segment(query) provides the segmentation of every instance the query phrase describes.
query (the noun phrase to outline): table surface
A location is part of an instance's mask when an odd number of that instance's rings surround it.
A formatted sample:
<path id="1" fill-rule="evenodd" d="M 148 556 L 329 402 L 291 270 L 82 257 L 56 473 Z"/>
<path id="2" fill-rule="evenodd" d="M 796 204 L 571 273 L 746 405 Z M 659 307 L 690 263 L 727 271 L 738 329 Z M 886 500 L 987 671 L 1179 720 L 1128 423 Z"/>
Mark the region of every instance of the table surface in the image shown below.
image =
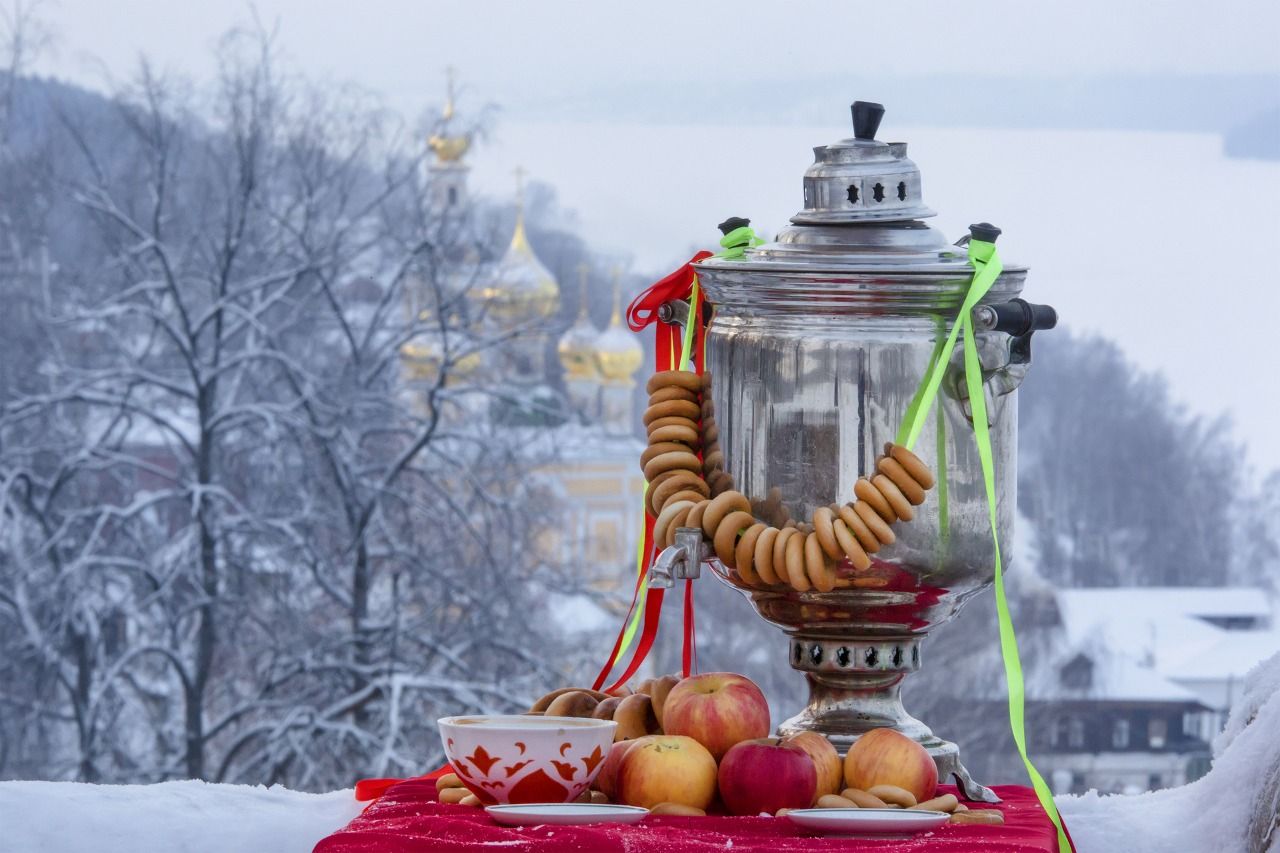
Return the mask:
<path id="1" fill-rule="evenodd" d="M 715 850 L 752 851 L 942 851 L 948 853 L 972 851 L 1056 853 L 1055 830 L 1029 787 L 995 786 L 1003 801 L 998 807 L 972 803 L 973 808 L 1000 808 L 1005 814 L 1004 826 L 946 825 L 918 835 L 883 838 L 817 834 L 779 818 L 711 816 L 700 818 L 650 816 L 637 825 L 503 827 L 494 823 L 482 809 L 437 803 L 434 781 L 413 779 L 394 786 L 345 827 L 321 841 L 313 853 L 396 853 L 526 851 L 533 853 L 698 853 Z M 940 786 L 939 793 L 956 792 L 952 786 Z"/>

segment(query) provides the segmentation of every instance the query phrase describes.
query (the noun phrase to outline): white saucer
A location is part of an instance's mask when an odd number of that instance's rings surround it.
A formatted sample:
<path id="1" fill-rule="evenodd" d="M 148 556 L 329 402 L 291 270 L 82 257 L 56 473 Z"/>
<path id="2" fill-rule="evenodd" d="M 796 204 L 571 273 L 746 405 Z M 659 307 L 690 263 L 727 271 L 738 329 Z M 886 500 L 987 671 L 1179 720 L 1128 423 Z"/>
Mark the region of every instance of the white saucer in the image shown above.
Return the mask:
<path id="1" fill-rule="evenodd" d="M 648 814 L 648 810 L 640 807 L 610 804 L 569 803 L 565 804 L 547 803 L 543 804 L 516 804 L 487 806 L 486 810 L 497 823 L 511 826 L 528 825 L 570 825 L 603 823 L 632 824 L 639 822 Z"/>
<path id="2" fill-rule="evenodd" d="M 947 813 L 918 810 L 838 808 L 834 809 L 806 809 L 789 811 L 785 817 L 801 826 L 826 832 L 843 833 L 907 834 L 934 828 L 947 822 L 951 816 Z"/>

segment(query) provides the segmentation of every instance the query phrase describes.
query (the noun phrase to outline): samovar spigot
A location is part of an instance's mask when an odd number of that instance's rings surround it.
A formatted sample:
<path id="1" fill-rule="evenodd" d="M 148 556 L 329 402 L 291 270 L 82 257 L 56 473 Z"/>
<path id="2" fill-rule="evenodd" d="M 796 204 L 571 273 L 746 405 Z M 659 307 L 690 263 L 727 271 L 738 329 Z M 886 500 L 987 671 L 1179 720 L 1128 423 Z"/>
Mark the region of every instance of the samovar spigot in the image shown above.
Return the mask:
<path id="1" fill-rule="evenodd" d="M 702 528 L 687 528 L 683 527 L 676 530 L 673 544 L 667 547 L 658 555 L 649 571 L 649 583 L 650 587 L 667 589 L 673 587 L 676 580 L 696 579 L 700 577 L 702 561 L 710 556 L 710 550 L 704 541 L 704 534 Z"/>

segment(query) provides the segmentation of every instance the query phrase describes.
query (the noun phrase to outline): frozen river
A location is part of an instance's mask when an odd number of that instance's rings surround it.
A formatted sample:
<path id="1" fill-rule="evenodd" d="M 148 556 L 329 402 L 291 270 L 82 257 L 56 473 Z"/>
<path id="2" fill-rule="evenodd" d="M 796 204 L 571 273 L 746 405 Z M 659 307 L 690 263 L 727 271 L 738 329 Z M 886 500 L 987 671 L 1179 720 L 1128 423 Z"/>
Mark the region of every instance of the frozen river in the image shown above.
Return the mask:
<path id="1" fill-rule="evenodd" d="M 909 153 L 923 171 L 925 202 L 941 213 L 934 222 L 955 239 L 971 221 L 989 220 L 1003 227 L 1002 255 L 1031 267 L 1026 297 L 1055 305 L 1070 327 L 1114 337 L 1140 366 L 1166 373 L 1177 398 L 1199 414 L 1231 413 L 1259 471 L 1280 468 L 1280 442 L 1275 440 L 1280 391 L 1270 346 L 1280 312 L 1280 278 L 1274 258 L 1280 249 L 1280 162 L 1234 160 L 1224 157 L 1216 135 L 1113 131 L 977 130 L 896 127 L 889 112 L 880 138 L 909 141 Z M 557 189 L 562 206 L 577 213 L 577 228 L 594 247 L 630 257 L 632 270 L 660 273 L 720 236 L 713 226 L 730 214 L 747 216 L 766 233 L 774 233 L 801 205 L 801 173 L 811 161 L 811 147 L 849 135 L 847 127 L 663 126 L 501 122 L 493 139 L 473 155 L 476 188 L 489 195 L 510 195 L 516 164 Z"/>

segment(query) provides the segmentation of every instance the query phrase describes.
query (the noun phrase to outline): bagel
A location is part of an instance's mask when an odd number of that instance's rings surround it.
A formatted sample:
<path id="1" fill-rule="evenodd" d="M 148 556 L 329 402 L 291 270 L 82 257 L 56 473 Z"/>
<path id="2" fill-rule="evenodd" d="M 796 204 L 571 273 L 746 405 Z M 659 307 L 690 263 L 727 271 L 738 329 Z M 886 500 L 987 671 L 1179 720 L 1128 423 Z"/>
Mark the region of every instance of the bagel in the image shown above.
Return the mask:
<path id="1" fill-rule="evenodd" d="M 667 541 L 667 528 L 681 509 L 687 510 L 692 508 L 694 504 L 689 501 L 673 501 L 663 508 L 655 521 L 653 529 L 653 542 L 664 546 Z"/>
<path id="2" fill-rule="evenodd" d="M 808 537 L 798 531 L 786 541 L 784 558 L 790 584 L 797 592 L 805 592 L 811 589 L 812 585 L 808 578 L 805 560 L 805 543 Z"/>
<path id="3" fill-rule="evenodd" d="M 750 512 L 750 503 L 741 493 L 731 490 L 724 492 L 712 500 L 711 504 L 705 511 L 702 517 L 702 526 L 705 533 L 708 537 L 713 537 L 721 521 L 731 512 L 735 510 Z"/>
<path id="4" fill-rule="evenodd" d="M 876 474 L 872 481 L 872 485 L 881 492 L 890 504 L 898 518 L 904 521 L 911 521 L 914 517 L 914 511 L 910 502 L 893 481 L 884 474 Z"/>
<path id="5" fill-rule="evenodd" d="M 919 505 L 925 502 L 925 490 L 907 471 L 901 464 L 891 457 L 882 457 L 877 464 L 879 471 L 894 483 L 912 505 Z"/>
<path id="6" fill-rule="evenodd" d="M 886 497 L 874 487 L 868 478 L 862 477 L 855 482 L 854 491 L 857 498 L 870 504 L 872 509 L 889 525 L 898 519 Z"/>
<path id="7" fill-rule="evenodd" d="M 730 513 L 718 524 L 713 539 L 713 547 L 716 555 L 727 568 L 736 568 L 736 548 L 739 533 L 753 525 L 756 521 L 749 511 L 738 510 Z"/>
<path id="8" fill-rule="evenodd" d="M 713 470 L 718 469 L 723 469 L 723 455 L 719 449 L 709 450 L 704 457 L 702 468 L 704 472 L 709 473 Z"/>
<path id="9" fill-rule="evenodd" d="M 697 403 L 684 400 L 667 400 L 649 406 L 642 417 L 642 422 L 646 425 L 660 418 L 667 417 L 685 417 L 691 420 L 698 420 L 702 410 Z"/>
<path id="10" fill-rule="evenodd" d="M 685 400 L 691 402 L 699 402 L 698 396 L 695 392 L 676 386 L 666 386 L 657 390 L 650 395 L 648 404 L 652 405 L 670 400 Z"/>
<path id="11" fill-rule="evenodd" d="M 903 446 L 894 444 L 887 445 L 886 453 L 899 463 L 908 474 L 925 490 L 931 489 L 935 483 L 935 479 L 931 471 L 914 453 Z"/>
<path id="12" fill-rule="evenodd" d="M 843 518 L 838 518 L 833 523 L 833 533 L 844 555 L 857 571 L 864 571 L 870 567 L 871 561 L 865 550 L 861 545 L 855 535 L 851 533 Z"/>
<path id="13" fill-rule="evenodd" d="M 686 449 L 685 451 L 675 451 L 661 454 L 653 458 L 644 466 L 644 475 L 647 480 L 651 481 L 658 475 L 669 471 L 682 469 L 698 472 L 701 468 L 701 464 L 696 455 Z"/>
<path id="14" fill-rule="evenodd" d="M 680 442 L 668 441 L 659 441 L 661 442 L 651 443 L 642 453 L 640 459 L 641 470 L 650 461 L 657 456 L 667 452 L 689 451 L 691 448 L 686 444 Z"/>
<path id="15" fill-rule="evenodd" d="M 864 551 L 869 555 L 878 551 L 882 544 L 858 513 L 854 511 L 852 504 L 845 504 L 838 508 L 837 513 L 848 529 L 854 535 Z"/>
<path id="16" fill-rule="evenodd" d="M 818 535 L 816 531 L 807 536 L 804 543 L 804 554 L 806 573 L 808 579 L 814 588 L 820 592 L 829 592 L 834 588 L 836 579 L 834 568 L 829 562 L 820 543 Z"/>
<path id="17" fill-rule="evenodd" d="M 814 531 L 823 550 L 831 560 L 840 560 L 845 554 L 836 539 L 833 528 L 833 511 L 828 507 L 820 507 L 814 511 L 813 518 Z"/>
<path id="18" fill-rule="evenodd" d="M 708 499 L 699 502 L 692 508 L 685 522 L 686 526 L 693 528 L 701 527 L 703 515 L 706 509 L 712 501 Z"/>
<path id="19" fill-rule="evenodd" d="M 795 527 L 785 527 L 780 530 L 773 543 L 772 560 L 772 568 L 780 583 L 790 585 L 790 574 L 786 559 L 786 549 L 790 539 L 799 534 Z"/>
<path id="20" fill-rule="evenodd" d="M 771 585 L 779 582 L 778 576 L 773 567 L 773 545 L 779 533 L 777 527 L 767 526 L 756 539 L 753 557 L 753 568 L 755 572 L 764 583 Z"/>
<path id="21" fill-rule="evenodd" d="M 853 505 L 854 510 L 879 541 L 885 545 L 890 545 L 897 541 L 893 531 L 880 515 L 865 501 L 859 501 Z"/>
<path id="22" fill-rule="evenodd" d="M 621 702 L 623 697 L 608 697 L 598 703 L 591 716 L 596 719 L 612 720 L 615 711 L 617 707 Z"/>
<path id="23" fill-rule="evenodd" d="M 675 534 L 681 528 L 687 526 L 686 519 L 693 507 L 702 497 L 694 492 L 682 492 L 673 497 L 673 501 L 678 499 L 689 504 L 689 509 L 680 509 L 668 525 L 666 537 L 665 546 L 675 545 Z M 687 494 L 687 498 L 680 497 Z"/>
<path id="24" fill-rule="evenodd" d="M 653 430 L 649 435 L 650 444 L 665 443 L 682 443 L 691 449 L 696 449 L 700 445 L 698 432 L 696 426 L 682 418 L 668 419 L 679 422 L 665 424 Z"/>
<path id="25" fill-rule="evenodd" d="M 675 475 L 665 478 L 656 486 L 650 486 L 650 505 L 655 511 L 655 515 L 665 507 L 676 493 L 683 491 L 697 491 L 699 499 L 709 496 L 709 489 L 704 481 L 694 472 L 683 469 L 675 469 Z"/>
<path id="26" fill-rule="evenodd" d="M 763 523 L 757 522 L 744 531 L 738 541 L 735 551 L 735 568 L 744 582 L 754 587 L 759 584 L 760 578 L 753 565 L 755 546 L 759 536 L 768 526 Z"/>
<path id="27" fill-rule="evenodd" d="M 697 374 L 691 371 L 673 370 L 657 372 L 650 377 L 646 384 L 647 393 L 652 394 L 664 387 L 675 386 L 693 392 L 700 392 L 703 387 L 703 379 Z"/>

